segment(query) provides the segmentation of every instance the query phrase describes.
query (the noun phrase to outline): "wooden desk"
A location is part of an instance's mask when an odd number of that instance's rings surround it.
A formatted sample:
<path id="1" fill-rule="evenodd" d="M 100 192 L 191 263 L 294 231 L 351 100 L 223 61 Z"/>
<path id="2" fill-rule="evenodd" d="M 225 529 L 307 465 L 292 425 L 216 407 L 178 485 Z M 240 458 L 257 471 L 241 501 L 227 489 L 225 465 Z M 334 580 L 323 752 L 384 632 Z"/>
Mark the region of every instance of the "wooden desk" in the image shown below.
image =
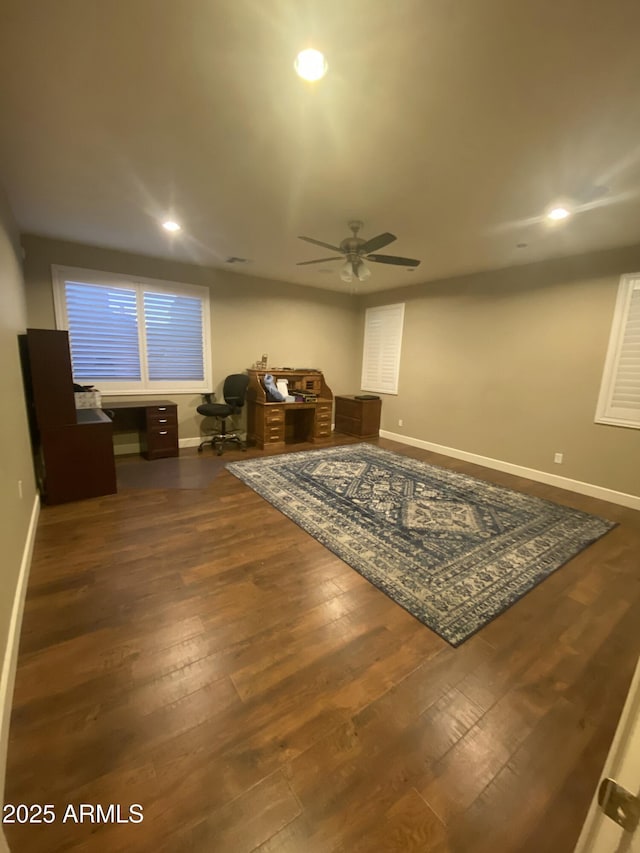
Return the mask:
<path id="1" fill-rule="evenodd" d="M 169 400 L 146 400 L 144 401 L 121 401 L 112 403 L 103 401 L 103 410 L 111 414 L 115 430 L 134 429 L 138 431 L 142 455 L 149 460 L 179 456 L 178 435 L 177 404 Z"/>
<path id="2" fill-rule="evenodd" d="M 262 449 L 268 446 L 282 447 L 286 444 L 293 444 L 306 442 L 325 443 L 331 439 L 331 421 L 333 402 L 333 394 L 324 379 L 322 372 L 317 370 L 278 369 L 273 368 L 265 370 L 248 370 L 249 382 L 247 393 L 247 443 L 255 445 Z M 290 394 L 295 395 L 298 390 L 317 396 L 314 401 L 298 402 L 268 402 L 263 382 L 264 376 L 269 373 L 274 376 L 274 380 L 287 379 Z"/>

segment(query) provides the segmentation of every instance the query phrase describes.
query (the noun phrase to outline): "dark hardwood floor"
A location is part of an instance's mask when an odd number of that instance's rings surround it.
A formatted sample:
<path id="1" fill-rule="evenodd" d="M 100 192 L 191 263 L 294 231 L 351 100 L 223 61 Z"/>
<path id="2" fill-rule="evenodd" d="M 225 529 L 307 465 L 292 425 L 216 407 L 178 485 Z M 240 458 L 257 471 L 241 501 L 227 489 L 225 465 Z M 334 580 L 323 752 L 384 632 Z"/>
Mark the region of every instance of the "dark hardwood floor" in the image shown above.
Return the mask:
<path id="1" fill-rule="evenodd" d="M 42 509 L 24 617 L 9 748 L 6 802 L 54 804 L 57 819 L 51 825 L 4 826 L 13 853 L 102 852 L 281 853 L 453 851 L 457 853 L 572 852 L 610 743 L 640 649 L 640 513 L 380 439 L 381 446 L 617 520 L 620 524 L 456 650 L 449 646 L 224 469 L 205 489 L 126 490 L 117 495 Z M 121 819 L 128 817 L 131 803 L 144 806 L 143 823 L 62 822 L 67 804 L 121 805 Z M 240 451 L 228 451 L 226 459 L 244 458 Z"/>

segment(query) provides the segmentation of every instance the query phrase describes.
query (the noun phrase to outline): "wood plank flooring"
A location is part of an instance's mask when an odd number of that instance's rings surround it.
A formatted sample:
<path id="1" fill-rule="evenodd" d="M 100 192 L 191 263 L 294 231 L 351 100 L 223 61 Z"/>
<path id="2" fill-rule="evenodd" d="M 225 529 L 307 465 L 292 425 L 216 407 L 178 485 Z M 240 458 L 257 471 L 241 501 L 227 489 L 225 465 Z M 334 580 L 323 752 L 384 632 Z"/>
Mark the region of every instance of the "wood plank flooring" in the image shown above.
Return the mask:
<path id="1" fill-rule="evenodd" d="M 205 489 L 126 490 L 117 495 L 42 509 L 25 610 L 10 737 L 6 802 L 53 804 L 57 817 L 52 825 L 5 825 L 13 853 L 151 853 L 330 853 L 412 853 L 572 852 L 610 743 L 640 649 L 640 513 L 381 439 L 380 446 L 617 520 L 619 526 L 576 557 L 458 649 L 453 649 L 225 470 Z M 142 823 L 62 822 L 66 805 L 120 803 L 122 820 L 136 802 L 144 807 Z M 235 449 L 226 454 L 228 461 L 245 456 Z"/>

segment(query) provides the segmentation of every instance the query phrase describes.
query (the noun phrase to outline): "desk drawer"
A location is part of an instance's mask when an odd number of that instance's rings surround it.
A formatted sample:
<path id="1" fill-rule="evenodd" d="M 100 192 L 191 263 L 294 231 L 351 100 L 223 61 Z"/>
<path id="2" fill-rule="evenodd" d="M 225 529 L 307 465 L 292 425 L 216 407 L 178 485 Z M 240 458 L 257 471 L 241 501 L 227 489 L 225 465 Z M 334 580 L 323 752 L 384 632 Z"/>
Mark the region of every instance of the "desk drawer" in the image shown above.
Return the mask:
<path id="1" fill-rule="evenodd" d="M 265 425 L 268 426 L 284 423 L 285 418 L 284 409 L 267 409 L 265 413 Z"/>
<path id="2" fill-rule="evenodd" d="M 361 423 L 360 419 L 345 416 L 340 414 L 336 414 L 335 423 L 335 428 L 337 433 L 352 435 L 361 435 Z"/>
<path id="3" fill-rule="evenodd" d="M 361 418 L 363 406 L 361 401 L 344 397 L 336 397 L 335 403 L 336 407 L 336 420 L 339 414 L 340 415 L 348 418 L 359 419 Z"/>
<path id="4" fill-rule="evenodd" d="M 148 428 L 146 432 L 143 450 L 144 455 L 149 459 L 176 456 L 179 454 L 178 445 L 178 432 L 176 426 L 157 424 Z"/>
<path id="5" fill-rule="evenodd" d="M 379 435 L 381 404 L 381 399 L 359 400 L 349 397 L 337 396 L 335 400 L 335 428 L 336 432 L 362 437 L 374 437 Z"/>
<path id="6" fill-rule="evenodd" d="M 264 437 L 265 443 L 274 442 L 280 442 L 284 441 L 285 433 L 284 422 L 281 424 L 271 424 L 265 426 Z"/>
<path id="7" fill-rule="evenodd" d="M 146 422 L 148 428 L 152 428 L 158 424 L 164 429 L 167 425 L 174 426 L 177 424 L 177 406 L 167 406 L 165 407 L 148 407 L 146 410 Z"/>

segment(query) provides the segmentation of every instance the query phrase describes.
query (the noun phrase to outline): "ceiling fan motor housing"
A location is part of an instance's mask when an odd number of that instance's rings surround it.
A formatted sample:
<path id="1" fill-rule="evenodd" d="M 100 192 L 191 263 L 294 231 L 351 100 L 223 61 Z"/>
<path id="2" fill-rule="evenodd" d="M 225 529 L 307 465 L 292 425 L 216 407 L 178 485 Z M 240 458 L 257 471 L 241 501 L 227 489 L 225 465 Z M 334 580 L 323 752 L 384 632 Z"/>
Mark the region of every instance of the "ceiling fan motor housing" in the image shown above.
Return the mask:
<path id="1" fill-rule="evenodd" d="M 361 238 L 353 237 L 343 239 L 340 245 L 340 249 L 348 256 L 352 255 L 357 257 L 360 253 L 360 247 L 366 242 Z"/>

